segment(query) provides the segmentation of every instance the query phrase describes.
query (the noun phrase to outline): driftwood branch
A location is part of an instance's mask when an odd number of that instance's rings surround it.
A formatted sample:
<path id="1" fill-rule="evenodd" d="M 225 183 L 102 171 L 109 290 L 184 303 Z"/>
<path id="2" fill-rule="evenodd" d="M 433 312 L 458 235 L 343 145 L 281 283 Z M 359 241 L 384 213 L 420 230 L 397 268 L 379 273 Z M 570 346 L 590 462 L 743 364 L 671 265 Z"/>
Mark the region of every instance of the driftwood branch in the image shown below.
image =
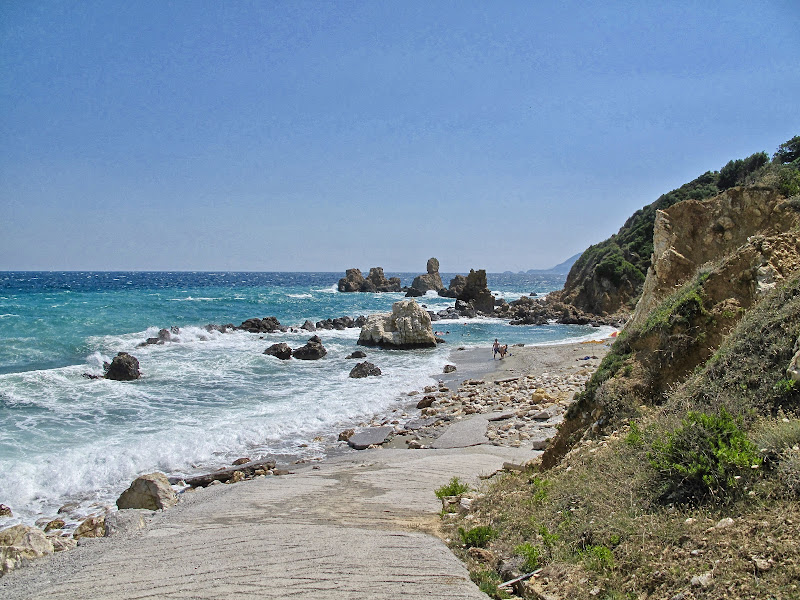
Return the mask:
<path id="1" fill-rule="evenodd" d="M 519 582 L 524 581 L 532 577 L 535 577 L 538 573 L 542 571 L 542 567 L 534 571 L 520 576 L 511 580 L 502 583 L 497 586 L 499 588 L 503 588 L 510 587 Z"/>
<path id="2" fill-rule="evenodd" d="M 276 465 L 275 460 L 269 459 L 270 460 L 248 462 L 244 464 L 223 469 L 206 474 L 184 478 L 185 483 L 193 487 L 205 487 L 215 480 L 225 482 L 232 478 L 235 471 L 240 471 L 248 478 L 254 476 L 254 472 L 259 469 L 264 470 L 274 469 Z"/>

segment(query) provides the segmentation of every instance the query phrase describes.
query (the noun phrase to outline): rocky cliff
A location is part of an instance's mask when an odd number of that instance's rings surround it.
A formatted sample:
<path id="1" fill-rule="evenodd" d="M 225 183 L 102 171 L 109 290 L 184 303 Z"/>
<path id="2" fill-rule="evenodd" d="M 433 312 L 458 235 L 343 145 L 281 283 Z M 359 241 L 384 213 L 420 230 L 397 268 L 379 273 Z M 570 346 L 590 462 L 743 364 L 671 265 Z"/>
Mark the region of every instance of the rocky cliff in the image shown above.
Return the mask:
<path id="1" fill-rule="evenodd" d="M 661 404 L 667 393 L 716 356 L 718 350 L 743 317 L 769 294 L 800 273 L 800 197 L 788 197 L 778 188 L 760 185 L 731 188 L 712 198 L 701 201 L 689 199 L 655 212 L 652 261 L 633 315 L 594 377 L 573 404 L 556 441 L 545 457 L 544 465 L 552 465 L 584 433 L 597 433 L 639 412 L 641 405 Z"/>
<path id="2" fill-rule="evenodd" d="M 571 268 L 563 290 L 554 296 L 558 301 L 575 306 L 581 311 L 598 315 L 608 315 L 632 310 L 641 292 L 653 250 L 653 231 L 656 213 L 686 199 L 700 200 L 713 196 L 719 191 L 717 187 L 718 173 L 707 172 L 691 182 L 660 197 L 654 202 L 642 208 L 631 216 L 614 236 L 587 249 Z"/>

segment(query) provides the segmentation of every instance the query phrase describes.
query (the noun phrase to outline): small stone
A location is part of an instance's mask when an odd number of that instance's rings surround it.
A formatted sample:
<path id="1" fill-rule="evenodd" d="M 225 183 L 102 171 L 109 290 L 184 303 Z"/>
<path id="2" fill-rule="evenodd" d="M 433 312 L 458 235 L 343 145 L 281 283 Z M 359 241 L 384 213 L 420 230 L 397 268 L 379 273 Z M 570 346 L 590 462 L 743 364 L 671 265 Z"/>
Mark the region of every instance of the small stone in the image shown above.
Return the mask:
<path id="1" fill-rule="evenodd" d="M 235 460 L 232 463 L 233 466 L 237 466 L 245 464 L 251 462 L 250 458 L 243 457 Z"/>
<path id="2" fill-rule="evenodd" d="M 0 517 L 11 517 L 13 516 L 11 508 L 3 504 L 0 504 Z"/>
<path id="3" fill-rule="evenodd" d="M 451 373 L 456 371 L 457 369 L 455 365 L 454 365 L 449 364 L 444 366 L 443 372 L 446 373 Z"/>
<path id="4" fill-rule="evenodd" d="M 728 518 L 721 519 L 715 526 L 716 529 L 721 529 L 729 527 L 733 525 L 734 525 L 734 520 L 732 518 L 728 517 Z"/>
<path id="5" fill-rule="evenodd" d="M 338 441 L 348 441 L 351 436 L 354 435 L 355 431 L 354 429 L 348 429 L 341 432 L 338 437 Z"/>
<path id="6" fill-rule="evenodd" d="M 689 584 L 693 587 L 698 587 L 703 589 L 707 589 L 713 586 L 713 575 L 710 571 L 705 573 L 692 577 Z"/>
<path id="7" fill-rule="evenodd" d="M 96 515 L 85 519 L 75 530 L 73 534 L 73 539 L 104 537 L 106 532 L 105 527 L 105 515 Z"/>
<path id="8" fill-rule="evenodd" d="M 467 551 L 467 555 L 474 559 L 478 561 L 487 563 L 493 566 L 497 564 L 497 559 L 493 552 L 489 550 L 481 548 L 476 547 L 472 547 Z"/>
<path id="9" fill-rule="evenodd" d="M 65 521 L 62 519 L 55 519 L 50 521 L 46 524 L 44 528 L 44 532 L 48 532 L 55 529 L 63 529 L 65 525 Z"/>
<path id="10" fill-rule="evenodd" d="M 760 558 L 753 558 L 753 562 L 755 566 L 756 570 L 763 573 L 768 571 L 772 568 L 772 564 L 767 560 Z"/>

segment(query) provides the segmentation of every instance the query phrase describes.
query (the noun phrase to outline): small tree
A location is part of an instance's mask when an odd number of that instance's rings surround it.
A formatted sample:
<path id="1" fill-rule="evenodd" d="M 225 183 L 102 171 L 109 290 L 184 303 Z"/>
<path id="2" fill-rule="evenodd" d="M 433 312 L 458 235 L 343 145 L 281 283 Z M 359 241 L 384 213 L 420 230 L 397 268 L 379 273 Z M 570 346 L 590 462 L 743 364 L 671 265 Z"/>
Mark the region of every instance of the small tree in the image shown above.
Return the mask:
<path id="1" fill-rule="evenodd" d="M 773 162 L 784 164 L 793 162 L 800 158 L 800 136 L 794 136 L 794 137 L 780 145 L 773 157 Z"/>

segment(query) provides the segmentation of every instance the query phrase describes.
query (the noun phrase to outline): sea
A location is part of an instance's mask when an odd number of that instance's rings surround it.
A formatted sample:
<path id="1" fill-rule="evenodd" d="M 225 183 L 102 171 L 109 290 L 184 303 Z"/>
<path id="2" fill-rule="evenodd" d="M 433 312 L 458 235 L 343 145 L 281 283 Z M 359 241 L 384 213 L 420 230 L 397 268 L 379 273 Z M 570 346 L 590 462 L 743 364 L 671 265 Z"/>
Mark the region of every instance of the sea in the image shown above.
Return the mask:
<path id="1" fill-rule="evenodd" d="M 305 321 L 388 312 L 403 293 L 339 293 L 336 285 L 343 273 L 235 272 L 0 272 L 0 503 L 12 508 L 13 517 L 0 518 L 0 527 L 21 523 L 33 524 L 54 517 L 60 508 L 70 523 L 113 503 L 136 476 L 157 470 L 178 478 L 230 465 L 237 457 L 274 458 L 286 462 L 321 458 L 335 445 L 338 432 L 409 406 L 407 393 L 435 383 L 455 348 L 487 347 L 487 358 L 494 337 L 507 344 L 549 344 L 597 338 L 609 333 L 586 325 L 513 326 L 504 320 L 484 318 L 435 321 L 433 325 L 447 342 L 433 349 L 401 350 L 365 349 L 369 360 L 382 369 L 382 376 L 356 380 L 347 376 L 356 361 L 345 358 L 357 349 L 358 329 L 316 331 L 329 354 L 319 361 L 281 360 L 263 353 L 268 346 L 283 341 L 293 348 L 304 345 L 312 333 L 296 329 Z M 564 275 L 488 274 L 488 284 L 493 293 L 510 301 L 531 293 L 544 294 L 563 287 Z M 103 375 L 103 365 L 122 350 L 137 357 L 143 377 L 126 383 L 89 377 Z M 208 330 L 206 324 L 239 324 L 247 318 L 273 316 L 296 331 L 261 334 Z M 455 304 L 430 292 L 416 301 L 436 313 Z M 167 343 L 140 346 L 162 328 L 177 328 Z M 410 285 L 415 273 L 386 273 Z"/>

